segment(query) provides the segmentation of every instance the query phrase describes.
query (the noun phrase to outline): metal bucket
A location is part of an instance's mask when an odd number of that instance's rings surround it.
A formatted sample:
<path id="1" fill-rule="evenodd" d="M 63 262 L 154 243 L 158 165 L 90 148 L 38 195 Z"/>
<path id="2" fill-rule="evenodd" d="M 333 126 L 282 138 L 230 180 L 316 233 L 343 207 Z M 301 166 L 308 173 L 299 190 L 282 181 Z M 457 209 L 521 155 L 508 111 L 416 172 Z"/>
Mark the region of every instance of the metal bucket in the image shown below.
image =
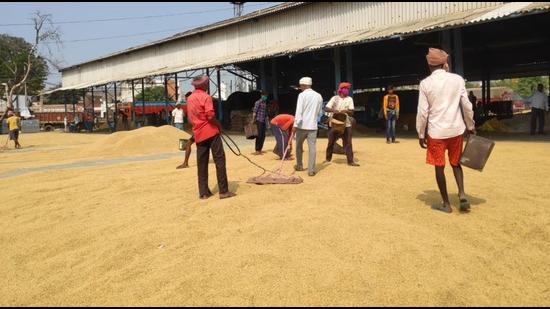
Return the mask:
<path id="1" fill-rule="evenodd" d="M 185 150 L 185 146 L 188 141 L 188 139 L 179 139 L 179 149 L 180 151 L 184 151 Z"/>

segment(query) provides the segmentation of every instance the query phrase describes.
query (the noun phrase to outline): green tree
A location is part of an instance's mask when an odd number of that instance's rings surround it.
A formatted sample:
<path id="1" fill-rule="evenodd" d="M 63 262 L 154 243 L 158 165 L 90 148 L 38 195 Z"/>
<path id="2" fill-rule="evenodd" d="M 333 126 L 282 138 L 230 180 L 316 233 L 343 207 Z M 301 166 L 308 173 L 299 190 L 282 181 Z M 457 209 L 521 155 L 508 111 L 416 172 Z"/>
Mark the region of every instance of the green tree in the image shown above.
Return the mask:
<path id="1" fill-rule="evenodd" d="M 14 37 L 4 34 L 0 34 L 0 61 L 2 64 L 0 67 L 0 83 L 7 83 L 9 87 L 17 81 L 22 79 L 25 73 L 25 68 L 32 45 L 28 43 L 22 38 Z M 32 64 L 28 79 L 26 80 L 27 92 L 30 95 L 37 95 L 44 87 L 44 83 L 47 77 L 48 69 L 46 61 L 40 56 L 31 55 L 31 60 Z M 0 97 L 5 97 L 5 87 L 0 87 Z M 23 89 L 20 86 L 18 93 Z"/>
<path id="2" fill-rule="evenodd" d="M 44 45 L 50 51 L 46 42 L 60 44 L 59 30 L 53 27 L 50 15 L 35 12 L 32 19 L 33 20 L 35 37 L 32 43 L 27 43 L 24 39 L 10 36 L 5 34 L 0 35 L 0 77 L 7 86 L 0 90 L 3 95 L 7 90 L 8 106 L 12 106 L 12 97 L 16 94 L 21 93 L 23 88 L 27 87 L 27 93 L 35 94 L 43 88 L 48 69 L 46 59 L 38 54 L 39 48 Z M 54 61 L 49 62 L 55 65 Z"/>
<path id="3" fill-rule="evenodd" d="M 544 88 L 548 90 L 549 84 L 548 77 L 542 76 L 538 76 L 536 77 L 532 77 L 520 78 L 501 80 L 492 81 L 491 85 L 495 87 L 506 87 L 510 88 L 517 94 L 522 97 L 528 97 L 532 95 L 533 91 L 537 86 L 541 82 L 544 86 Z"/>
<path id="4" fill-rule="evenodd" d="M 154 87 L 145 88 L 144 92 L 145 96 L 145 101 L 158 101 L 171 100 L 166 98 L 165 90 L 164 86 L 152 86 Z M 142 100 L 142 96 L 141 91 L 140 93 L 135 95 L 135 99 L 138 100 Z"/>

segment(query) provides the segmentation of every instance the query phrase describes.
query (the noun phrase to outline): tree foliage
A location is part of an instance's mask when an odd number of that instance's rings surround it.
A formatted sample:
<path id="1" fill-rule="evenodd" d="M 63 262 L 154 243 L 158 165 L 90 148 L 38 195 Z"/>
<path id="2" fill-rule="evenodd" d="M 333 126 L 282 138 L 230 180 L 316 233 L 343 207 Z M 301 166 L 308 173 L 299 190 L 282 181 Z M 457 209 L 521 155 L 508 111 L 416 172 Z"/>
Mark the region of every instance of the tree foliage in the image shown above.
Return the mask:
<path id="1" fill-rule="evenodd" d="M 171 100 L 166 97 L 165 90 L 164 86 L 155 86 L 147 88 L 144 89 L 145 101 L 158 101 Z M 136 101 L 140 101 L 142 100 L 142 96 L 141 91 L 140 93 L 135 95 L 135 97 Z"/>
<path id="2" fill-rule="evenodd" d="M 40 62 L 46 60 L 52 65 L 57 66 L 53 59 L 42 58 L 38 55 L 38 51 L 41 46 L 44 46 L 52 56 L 51 51 L 47 43 L 55 43 L 59 48 L 60 42 L 59 28 L 54 27 L 50 14 L 41 14 L 38 10 L 33 15 L 32 19 L 34 27 L 34 40 L 29 44 L 19 38 L 11 39 L 7 36 L 3 37 L 8 38 L 7 43 L 2 49 L 2 57 L 1 59 L 3 68 L 6 69 L 7 89 L 5 89 L 8 93 L 8 106 L 13 106 L 12 101 L 14 95 L 21 92 L 29 80 L 39 71 L 32 71 L 36 68 L 40 71 L 41 67 Z M 39 86 L 43 86 L 43 79 Z M 45 69 L 47 72 L 47 64 Z"/>
<path id="3" fill-rule="evenodd" d="M 490 85 L 497 87 L 506 87 L 510 88 L 517 94 L 522 97 L 527 97 L 531 96 L 533 92 L 536 88 L 539 83 L 543 84 L 545 89 L 548 90 L 549 84 L 548 77 L 542 76 L 538 76 L 536 77 L 532 77 L 511 79 L 492 81 Z"/>
<path id="4" fill-rule="evenodd" d="M 22 38 L 10 36 L 6 34 L 0 34 L 0 83 L 7 83 L 10 87 L 23 78 L 26 68 L 28 56 L 32 48 L 31 44 L 27 42 Z M 48 68 L 46 60 L 40 56 L 32 54 L 30 58 L 32 63 L 29 76 L 26 82 L 28 95 L 37 95 L 39 91 L 44 88 L 44 83 L 47 78 Z M 5 87 L 0 87 L 0 97 L 5 97 Z M 17 93 L 23 93 L 23 88 L 19 88 Z"/>

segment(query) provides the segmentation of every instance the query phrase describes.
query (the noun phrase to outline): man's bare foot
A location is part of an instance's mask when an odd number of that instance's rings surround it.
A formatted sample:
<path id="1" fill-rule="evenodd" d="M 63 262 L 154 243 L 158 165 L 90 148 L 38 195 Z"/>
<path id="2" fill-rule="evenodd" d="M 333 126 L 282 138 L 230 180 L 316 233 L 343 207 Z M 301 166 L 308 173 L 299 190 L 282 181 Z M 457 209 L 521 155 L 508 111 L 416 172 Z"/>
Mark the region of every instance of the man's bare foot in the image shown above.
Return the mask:
<path id="1" fill-rule="evenodd" d="M 257 151 L 253 153 L 251 154 L 253 155 L 262 155 L 262 152 Z"/>
<path id="2" fill-rule="evenodd" d="M 189 168 L 189 165 L 187 164 L 182 164 L 178 166 L 177 165 L 176 169 L 180 169 Z"/>
<path id="3" fill-rule="evenodd" d="M 199 198 L 204 200 L 209 198 L 214 195 L 211 193 L 209 193 L 201 196 L 199 196 L 201 197 Z"/>
<path id="4" fill-rule="evenodd" d="M 452 209 L 450 205 L 442 202 L 442 203 L 434 205 L 431 208 L 435 210 L 441 211 L 447 213 L 452 213 Z"/>
<path id="5" fill-rule="evenodd" d="M 236 196 L 236 194 L 231 192 L 226 192 L 228 193 L 219 194 L 219 198 L 222 199 L 230 198 Z"/>

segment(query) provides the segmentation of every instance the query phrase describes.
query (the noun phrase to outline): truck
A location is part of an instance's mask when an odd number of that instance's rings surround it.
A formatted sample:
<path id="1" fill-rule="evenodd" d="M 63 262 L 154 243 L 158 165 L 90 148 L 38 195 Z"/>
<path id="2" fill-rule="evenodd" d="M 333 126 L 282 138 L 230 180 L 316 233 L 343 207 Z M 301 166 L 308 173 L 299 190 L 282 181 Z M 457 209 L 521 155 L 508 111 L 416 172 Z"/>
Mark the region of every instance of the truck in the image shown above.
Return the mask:
<path id="1" fill-rule="evenodd" d="M 67 118 L 67 124 L 74 123 L 75 116 L 79 118 L 81 122 L 84 118 L 84 114 L 81 112 L 71 113 L 73 112 L 64 113 L 66 112 L 34 112 L 32 118 L 39 120 L 41 129 L 48 132 L 53 130 L 57 128 L 64 128 L 65 124 L 65 115 Z"/>

